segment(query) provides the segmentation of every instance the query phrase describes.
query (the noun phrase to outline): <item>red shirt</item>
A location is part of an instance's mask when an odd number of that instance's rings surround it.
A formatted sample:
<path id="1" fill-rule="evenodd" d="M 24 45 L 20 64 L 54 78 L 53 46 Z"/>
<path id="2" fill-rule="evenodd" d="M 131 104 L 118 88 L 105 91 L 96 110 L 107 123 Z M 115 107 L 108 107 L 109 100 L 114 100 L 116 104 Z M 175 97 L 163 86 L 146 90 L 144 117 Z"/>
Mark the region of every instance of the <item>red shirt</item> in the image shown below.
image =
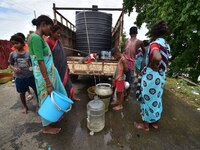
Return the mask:
<path id="1" fill-rule="evenodd" d="M 153 56 L 153 52 L 156 50 L 160 51 L 160 45 L 156 43 L 154 43 L 150 45 L 150 62 L 152 60 Z"/>
<path id="2" fill-rule="evenodd" d="M 24 48 L 23 46 L 24 50 L 28 51 L 29 50 L 28 45 L 29 44 L 25 44 Z M 11 50 L 14 51 L 17 49 L 13 47 L 12 46 Z"/>
<path id="3" fill-rule="evenodd" d="M 56 41 L 54 41 L 48 38 L 44 38 L 44 39 L 47 43 L 49 46 L 51 51 L 53 51 L 53 49 L 56 43 Z"/>

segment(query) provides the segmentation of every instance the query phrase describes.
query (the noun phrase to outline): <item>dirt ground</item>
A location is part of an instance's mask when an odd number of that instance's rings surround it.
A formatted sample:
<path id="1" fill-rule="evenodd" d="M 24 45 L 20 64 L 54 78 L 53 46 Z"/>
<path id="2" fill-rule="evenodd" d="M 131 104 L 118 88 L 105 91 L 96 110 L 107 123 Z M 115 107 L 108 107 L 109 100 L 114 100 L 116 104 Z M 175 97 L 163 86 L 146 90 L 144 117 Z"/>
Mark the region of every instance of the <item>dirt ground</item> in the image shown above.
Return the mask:
<path id="1" fill-rule="evenodd" d="M 57 135 L 46 135 L 42 134 L 41 129 L 42 128 L 39 115 L 37 115 L 35 106 L 36 100 L 29 101 L 28 104 L 30 110 L 27 115 L 21 113 L 22 109 L 18 94 L 16 92 L 14 83 L 0 85 L 0 102 L 1 106 L 0 113 L 0 149 L 3 150 L 68 150 L 79 150 L 77 149 L 86 150 L 170 150 L 200 150 L 200 111 L 189 105 L 185 102 L 177 98 L 174 94 L 167 90 L 165 90 L 163 97 L 163 105 L 164 109 L 160 123 L 159 129 L 150 128 L 150 132 L 146 132 L 134 129 L 133 124 L 134 121 L 140 121 L 139 108 L 138 102 L 136 100 L 134 95 L 135 91 L 133 90 L 129 100 L 124 103 L 124 109 L 121 111 L 115 111 L 111 109 L 106 113 L 106 124 L 104 130 L 92 136 L 90 135 L 86 125 L 86 106 L 89 100 L 87 93 L 87 88 L 94 84 L 90 78 L 82 78 L 74 84 L 77 97 L 81 98 L 81 102 L 77 102 L 73 105 L 73 109 L 69 113 L 65 114 L 64 119 L 59 123 L 54 125 L 62 128 L 62 132 Z"/>

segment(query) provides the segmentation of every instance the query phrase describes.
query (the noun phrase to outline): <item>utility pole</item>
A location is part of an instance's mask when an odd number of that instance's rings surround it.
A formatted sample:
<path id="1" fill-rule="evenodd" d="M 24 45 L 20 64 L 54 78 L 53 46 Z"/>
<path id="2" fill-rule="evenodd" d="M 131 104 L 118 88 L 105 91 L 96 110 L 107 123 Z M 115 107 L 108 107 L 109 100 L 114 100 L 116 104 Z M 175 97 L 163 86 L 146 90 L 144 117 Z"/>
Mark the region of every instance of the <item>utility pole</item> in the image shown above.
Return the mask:
<path id="1" fill-rule="evenodd" d="M 34 16 L 36 20 L 36 11 L 34 9 Z"/>

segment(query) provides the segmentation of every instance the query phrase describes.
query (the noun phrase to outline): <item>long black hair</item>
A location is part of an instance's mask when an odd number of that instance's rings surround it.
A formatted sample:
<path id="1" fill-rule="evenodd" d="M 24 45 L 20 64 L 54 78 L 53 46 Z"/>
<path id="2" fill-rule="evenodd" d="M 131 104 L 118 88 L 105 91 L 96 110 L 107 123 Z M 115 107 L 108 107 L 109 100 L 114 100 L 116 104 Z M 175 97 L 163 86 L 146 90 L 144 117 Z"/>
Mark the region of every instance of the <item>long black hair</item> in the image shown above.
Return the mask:
<path id="1" fill-rule="evenodd" d="M 166 35 L 168 32 L 168 27 L 166 22 L 165 21 L 161 21 L 157 23 L 152 27 L 150 32 L 152 36 L 160 37 Z"/>
<path id="2" fill-rule="evenodd" d="M 51 28 L 52 33 L 54 33 L 58 31 L 59 30 L 61 30 L 61 27 L 58 25 L 53 25 Z"/>
<path id="3" fill-rule="evenodd" d="M 32 22 L 32 24 L 36 26 L 38 28 L 41 24 L 43 22 L 47 25 L 53 25 L 53 22 L 51 18 L 45 15 L 40 15 L 37 19 L 33 19 Z"/>

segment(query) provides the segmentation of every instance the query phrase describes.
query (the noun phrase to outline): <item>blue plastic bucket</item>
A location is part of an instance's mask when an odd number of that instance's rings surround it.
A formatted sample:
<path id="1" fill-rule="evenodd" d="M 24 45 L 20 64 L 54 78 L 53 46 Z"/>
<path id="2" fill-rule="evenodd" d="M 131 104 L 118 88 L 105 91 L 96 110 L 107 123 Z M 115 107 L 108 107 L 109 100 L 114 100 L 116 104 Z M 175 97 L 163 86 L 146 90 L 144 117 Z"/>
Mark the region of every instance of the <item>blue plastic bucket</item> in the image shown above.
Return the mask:
<path id="1" fill-rule="evenodd" d="M 70 111 L 73 103 L 73 101 L 69 99 L 69 98 L 62 94 L 58 92 L 53 91 L 51 94 L 51 97 L 49 94 L 46 99 L 40 108 L 38 112 L 40 116 L 47 120 L 51 122 L 57 122 L 64 113 Z"/>

